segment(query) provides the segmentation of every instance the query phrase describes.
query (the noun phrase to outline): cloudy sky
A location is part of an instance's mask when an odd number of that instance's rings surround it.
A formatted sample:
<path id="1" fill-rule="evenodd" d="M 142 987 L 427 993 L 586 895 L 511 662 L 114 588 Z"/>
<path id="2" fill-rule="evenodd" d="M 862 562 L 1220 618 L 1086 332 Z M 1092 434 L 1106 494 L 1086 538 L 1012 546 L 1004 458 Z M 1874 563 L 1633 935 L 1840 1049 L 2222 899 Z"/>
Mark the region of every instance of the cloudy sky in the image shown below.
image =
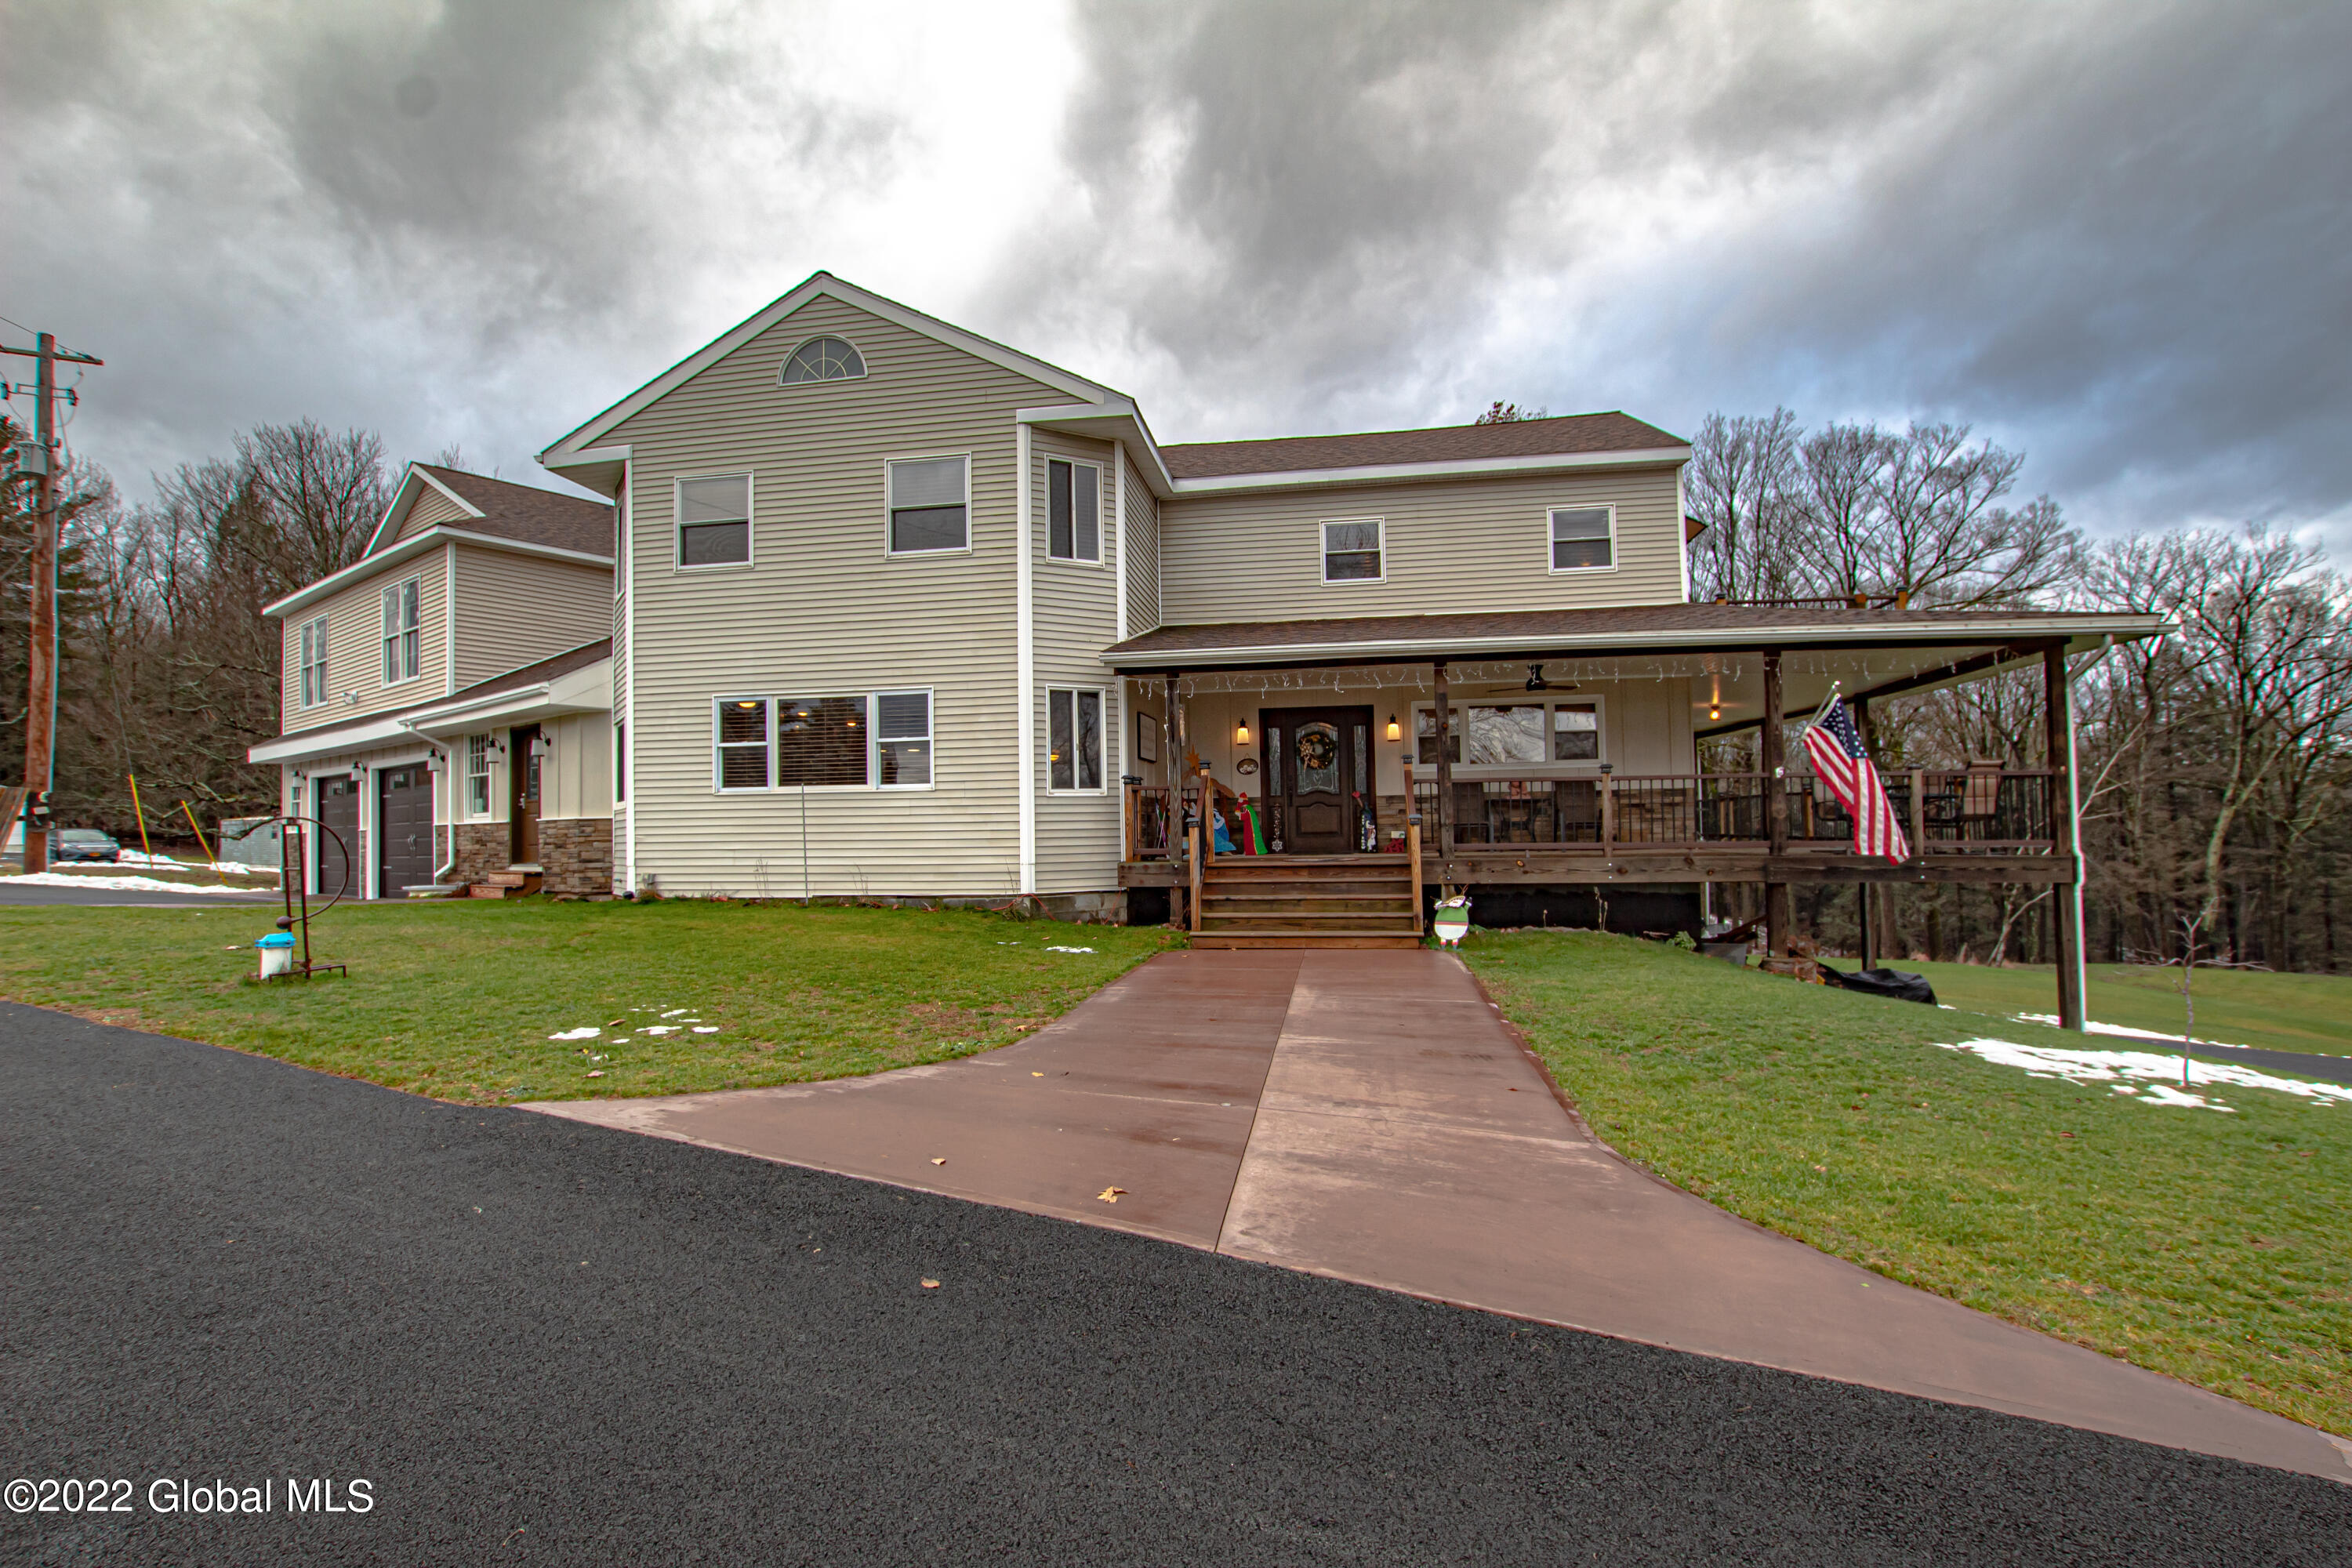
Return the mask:
<path id="1" fill-rule="evenodd" d="M 2026 480 L 2098 531 L 2255 517 L 2305 527 L 2352 559 L 2352 5 L 2123 1 L 1515 3 L 1511 0 L 1165 0 L 864 5 L 702 0 L 8 1 L 0 9 L 0 315 L 100 354 L 70 436 L 138 494 L 148 473 L 226 449 L 237 429 L 300 416 L 381 430 L 400 457 L 460 445 L 472 465 L 532 479 L 537 449 L 819 267 L 1125 389 L 1167 441 L 1461 422 L 1498 396 L 1560 413 L 1621 407 L 1686 435 L 1709 409 L 1963 421 L 2032 455 Z"/>

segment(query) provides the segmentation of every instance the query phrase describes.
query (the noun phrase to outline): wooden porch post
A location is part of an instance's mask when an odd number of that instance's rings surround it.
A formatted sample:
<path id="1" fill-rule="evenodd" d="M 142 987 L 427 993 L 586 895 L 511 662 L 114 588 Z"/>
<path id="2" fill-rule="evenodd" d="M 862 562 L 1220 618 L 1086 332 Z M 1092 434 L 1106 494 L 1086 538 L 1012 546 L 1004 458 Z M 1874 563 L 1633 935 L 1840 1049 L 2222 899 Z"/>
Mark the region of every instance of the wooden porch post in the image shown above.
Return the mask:
<path id="1" fill-rule="evenodd" d="M 1873 969 L 1878 966 L 1874 889 L 1872 883 L 1863 881 L 1856 883 L 1860 935 L 1861 968 Z M 1871 766 L 1875 767 L 1874 725 L 1866 700 L 1857 700 L 1849 705 Z"/>
<path id="2" fill-rule="evenodd" d="M 1780 651 L 1774 649 L 1763 651 L 1764 712 L 1759 751 L 1764 786 L 1769 856 L 1776 861 L 1787 853 L 1789 804 L 1785 775 L 1785 737 L 1781 720 L 1784 700 Z M 1766 921 L 1769 953 L 1776 957 L 1788 957 L 1792 931 L 1792 911 L 1790 889 L 1786 882 L 1768 881 L 1766 888 Z"/>
<path id="3" fill-rule="evenodd" d="M 1447 662 L 1441 660 L 1433 664 L 1434 692 L 1433 718 L 1436 733 L 1436 786 L 1439 846 L 1442 863 L 1448 863 L 1448 870 L 1440 877 L 1443 883 L 1450 875 L 1450 864 L 1454 849 L 1454 804 L 1451 797 L 1452 773 L 1450 756 L 1450 714 Z"/>
<path id="4" fill-rule="evenodd" d="M 2071 878 L 2053 886 L 2054 946 L 2060 1027 L 2084 1031 L 2086 1016 L 2077 800 L 2070 685 L 2063 642 L 2053 642 L 2044 651 L 2046 753 L 2052 774 L 2052 831 L 2053 851 L 2075 860 Z"/>
<path id="5" fill-rule="evenodd" d="M 1182 870 L 1191 856 L 1191 845 L 1182 807 L 1181 742 L 1178 690 L 1179 673 L 1171 670 L 1165 674 L 1161 745 L 1164 778 L 1167 793 L 1169 864 L 1171 868 L 1171 923 L 1190 929 L 1193 911 L 1187 906 L 1188 887 Z"/>

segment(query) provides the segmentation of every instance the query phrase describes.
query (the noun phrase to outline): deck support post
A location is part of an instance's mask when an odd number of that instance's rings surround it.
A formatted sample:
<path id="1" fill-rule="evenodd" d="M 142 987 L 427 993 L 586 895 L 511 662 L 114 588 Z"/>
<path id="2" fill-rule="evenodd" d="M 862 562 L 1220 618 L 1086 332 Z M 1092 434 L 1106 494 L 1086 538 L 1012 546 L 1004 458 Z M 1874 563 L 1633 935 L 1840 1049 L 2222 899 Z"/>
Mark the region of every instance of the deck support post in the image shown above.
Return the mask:
<path id="1" fill-rule="evenodd" d="M 1785 735 L 1781 717 L 1785 704 L 1780 649 L 1763 651 L 1763 716 L 1759 743 L 1759 767 L 1766 794 L 1766 817 L 1771 858 L 1778 860 L 1787 853 L 1789 831 L 1789 801 L 1785 773 Z M 1789 885 L 1783 881 L 1766 883 L 1766 922 L 1769 954 L 1787 958 L 1790 951 L 1792 908 Z"/>
<path id="2" fill-rule="evenodd" d="M 2053 642 L 2043 650 L 2047 763 L 2052 771 L 2051 835 L 2053 852 L 2074 860 L 2073 875 L 2052 887 L 2059 1027 L 2081 1032 L 2086 1018 L 2077 794 L 2070 685 L 2064 642 Z"/>
<path id="3" fill-rule="evenodd" d="M 1876 921 L 1880 899 L 1869 882 L 1859 882 L 1857 888 L 1860 966 L 1865 970 L 1878 967 Z M 1849 706 L 1871 766 L 1875 767 L 1874 723 L 1866 698 L 1857 698 Z"/>
<path id="4" fill-rule="evenodd" d="M 1442 862 L 1451 862 L 1454 849 L 1454 828 L 1452 791 L 1451 741 L 1448 672 L 1447 662 L 1440 660 L 1433 664 L 1433 719 L 1436 731 L 1435 760 L 1439 847 Z"/>

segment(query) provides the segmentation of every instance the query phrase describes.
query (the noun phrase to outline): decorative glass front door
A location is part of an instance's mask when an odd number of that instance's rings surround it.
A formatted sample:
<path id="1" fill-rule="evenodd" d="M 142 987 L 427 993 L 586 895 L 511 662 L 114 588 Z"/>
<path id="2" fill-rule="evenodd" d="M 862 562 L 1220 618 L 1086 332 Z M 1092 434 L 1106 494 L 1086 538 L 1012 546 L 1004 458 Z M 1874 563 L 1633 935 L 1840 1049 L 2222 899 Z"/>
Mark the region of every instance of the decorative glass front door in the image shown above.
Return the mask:
<path id="1" fill-rule="evenodd" d="M 1270 822 L 1269 848 L 1290 854 L 1346 854 L 1363 847 L 1365 815 L 1373 807 L 1368 749 L 1372 713 L 1370 708 L 1263 710 L 1259 716 L 1267 755 L 1263 784 Z"/>

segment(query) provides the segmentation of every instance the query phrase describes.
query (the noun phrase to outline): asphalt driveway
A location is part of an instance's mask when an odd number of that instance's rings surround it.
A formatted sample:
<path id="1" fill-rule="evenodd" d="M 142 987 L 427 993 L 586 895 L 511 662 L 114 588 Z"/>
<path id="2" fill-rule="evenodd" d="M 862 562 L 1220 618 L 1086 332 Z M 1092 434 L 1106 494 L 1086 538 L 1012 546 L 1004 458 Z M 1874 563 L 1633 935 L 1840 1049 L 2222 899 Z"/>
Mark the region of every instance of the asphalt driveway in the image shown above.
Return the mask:
<path id="1" fill-rule="evenodd" d="M 2340 1562 L 2352 1531 L 2352 1486 L 2028 1420 L 1464 1310 L 1139 1237 L 520 1112 L 446 1106 L 241 1055 L 0 1005 L 0 1167 L 9 1237 L 0 1284 L 0 1437 L 6 1478 L 123 1478 L 128 1511 L 0 1517 L 0 1556 L 22 1562 L 1506 1563 Z M 367 1482 L 368 1512 L 287 1511 L 287 1478 Z M 267 1514 L 157 1511 L 217 1484 L 269 1489 Z"/>

